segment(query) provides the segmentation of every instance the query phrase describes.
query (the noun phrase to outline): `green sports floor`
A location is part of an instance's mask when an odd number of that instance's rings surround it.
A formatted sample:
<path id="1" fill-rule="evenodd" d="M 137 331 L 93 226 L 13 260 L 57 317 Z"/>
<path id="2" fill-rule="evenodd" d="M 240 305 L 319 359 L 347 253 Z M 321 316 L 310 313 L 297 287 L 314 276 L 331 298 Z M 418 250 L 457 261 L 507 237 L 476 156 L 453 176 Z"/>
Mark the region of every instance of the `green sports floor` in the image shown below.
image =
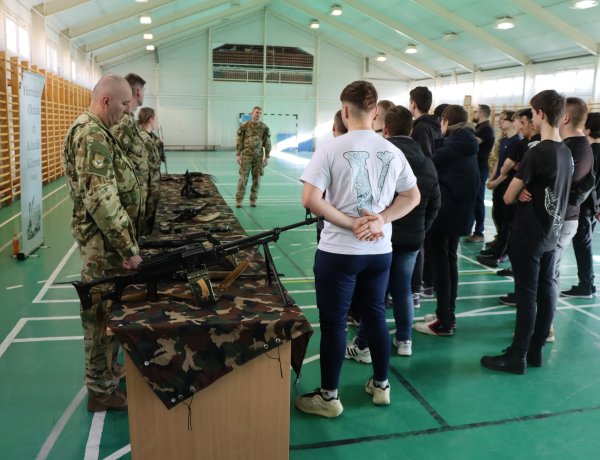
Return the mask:
<path id="1" fill-rule="evenodd" d="M 499 352 L 509 344 L 514 323 L 514 308 L 501 305 L 497 297 L 512 290 L 512 281 L 477 263 L 475 257 L 482 245 L 460 244 L 459 268 L 458 329 L 453 337 L 443 338 L 414 334 L 413 357 L 405 358 L 392 354 L 390 365 L 391 407 L 375 407 L 362 387 L 371 374 L 370 366 L 347 361 L 342 370 L 340 394 L 345 413 L 333 420 L 302 414 L 291 407 L 290 459 L 344 459 L 585 459 L 600 458 L 600 313 L 598 300 L 560 299 L 555 325 L 557 342 L 546 347 L 544 368 L 530 370 L 523 376 L 495 373 L 479 366 L 480 356 Z M 12 234 L 20 231 L 19 202 L 0 210 L 0 459 L 130 459 L 127 415 L 123 413 L 88 413 L 85 408 L 82 334 L 75 291 L 66 283 L 79 277 L 80 261 L 69 231 L 71 204 L 63 179 L 43 188 L 45 245 L 24 262 L 10 258 Z M 314 329 L 300 381 L 290 394 L 309 392 L 319 385 L 319 331 L 312 272 L 316 230 L 307 227 L 284 233 L 272 251 L 288 291 L 305 312 Z M 248 234 L 302 220 L 300 177 L 307 155 L 285 155 L 272 158 L 263 179 L 257 208 L 233 209 Z M 221 193 L 233 207 L 238 172 L 232 152 L 168 152 L 169 172 L 180 173 L 187 169 L 214 174 Z M 566 289 L 576 282 L 574 255 L 569 248 L 563 262 L 561 288 Z M 415 314 L 417 319 L 435 310 L 435 302 L 425 300 Z M 388 310 L 390 332 L 394 325 Z"/>

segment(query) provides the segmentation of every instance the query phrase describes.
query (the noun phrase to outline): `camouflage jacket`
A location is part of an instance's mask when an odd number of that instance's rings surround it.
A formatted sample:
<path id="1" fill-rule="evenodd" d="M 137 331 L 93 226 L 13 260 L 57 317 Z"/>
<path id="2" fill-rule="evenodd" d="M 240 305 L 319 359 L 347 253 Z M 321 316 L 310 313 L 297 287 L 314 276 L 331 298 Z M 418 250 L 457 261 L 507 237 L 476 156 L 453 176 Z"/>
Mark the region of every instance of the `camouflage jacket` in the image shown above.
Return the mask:
<path id="1" fill-rule="evenodd" d="M 136 229 L 140 226 L 141 206 L 140 186 L 133 169 L 133 165 L 123 153 L 117 141 L 101 120 L 95 115 L 89 112 L 85 112 L 75 120 L 68 132 L 63 145 L 62 162 L 67 184 L 74 206 L 71 227 L 72 234 L 81 247 L 100 230 L 108 250 L 113 249 L 124 259 L 139 254 L 139 249 L 136 242 Z"/>
<path id="2" fill-rule="evenodd" d="M 252 121 L 248 121 L 241 124 L 237 132 L 236 149 L 237 154 L 243 155 L 262 155 L 264 146 L 265 156 L 268 159 L 271 150 L 270 131 L 267 125 L 262 122 L 253 123 Z"/>
<path id="3" fill-rule="evenodd" d="M 164 144 L 160 137 L 155 134 L 155 133 L 151 131 L 150 133 L 149 133 L 158 150 L 160 161 L 165 162 L 166 162 L 166 157 L 164 151 Z"/>
<path id="4" fill-rule="evenodd" d="M 149 183 L 149 177 L 150 163 L 149 159 L 151 152 L 155 150 L 154 143 L 149 140 L 147 136 L 143 137 L 142 132 L 143 130 L 136 121 L 133 114 L 125 114 L 118 125 L 115 125 L 111 130 L 115 137 L 119 142 L 122 148 L 125 153 L 135 166 L 135 172 L 140 183 L 144 202 L 146 197 Z"/>
<path id="5" fill-rule="evenodd" d="M 155 141 L 152 133 L 145 130 L 144 128 L 140 127 L 140 134 L 142 138 L 147 149 L 148 155 L 148 162 L 150 173 L 155 172 L 160 170 L 161 157 L 159 152 L 158 145 Z"/>

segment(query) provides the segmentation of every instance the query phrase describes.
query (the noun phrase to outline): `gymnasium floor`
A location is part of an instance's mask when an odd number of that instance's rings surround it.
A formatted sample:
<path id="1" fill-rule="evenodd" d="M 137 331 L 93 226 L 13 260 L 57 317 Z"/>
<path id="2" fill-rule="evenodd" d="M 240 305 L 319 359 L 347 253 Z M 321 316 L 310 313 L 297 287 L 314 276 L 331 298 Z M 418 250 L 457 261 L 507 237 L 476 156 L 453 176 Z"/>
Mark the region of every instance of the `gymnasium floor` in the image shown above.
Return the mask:
<path id="1" fill-rule="evenodd" d="M 291 459 L 483 459 L 596 459 L 600 448 L 600 368 L 597 356 L 600 345 L 600 313 L 596 299 L 585 300 L 561 299 L 556 319 L 556 342 L 546 347 L 544 368 L 530 370 L 523 377 L 484 370 L 479 364 L 480 355 L 499 352 L 510 343 L 515 309 L 498 304 L 498 296 L 511 291 L 512 279 L 500 277 L 474 260 L 481 245 L 460 244 L 459 268 L 458 330 L 453 337 L 443 338 L 414 334 L 413 357 L 405 358 L 392 354 L 390 366 L 391 407 L 374 407 L 362 387 L 371 374 L 370 366 L 347 361 L 343 367 L 340 392 L 345 411 L 341 417 L 331 420 L 305 415 L 291 408 Z M 67 282 L 79 277 L 80 260 L 69 231 L 71 204 L 63 179 L 44 188 L 44 226 L 46 245 L 23 263 L 10 258 L 12 234 L 19 229 L 19 203 L 0 209 L 0 459 L 106 459 L 131 458 L 126 413 L 87 413 L 83 388 L 83 347 L 75 292 Z M 319 385 L 319 331 L 312 272 L 315 243 L 315 228 L 302 228 L 285 233 L 272 251 L 289 293 L 304 310 L 315 331 L 308 350 L 301 380 L 292 392 L 307 393 Z M 233 210 L 249 234 L 303 219 L 300 177 L 306 158 L 289 155 L 272 159 L 263 179 L 258 207 Z M 237 175 L 233 152 L 168 152 L 169 171 L 180 173 L 187 169 L 215 174 L 221 195 L 233 206 Z M 563 262 L 562 290 L 576 282 L 574 257 L 570 248 Z M 423 301 L 416 318 L 435 311 L 435 301 Z"/>

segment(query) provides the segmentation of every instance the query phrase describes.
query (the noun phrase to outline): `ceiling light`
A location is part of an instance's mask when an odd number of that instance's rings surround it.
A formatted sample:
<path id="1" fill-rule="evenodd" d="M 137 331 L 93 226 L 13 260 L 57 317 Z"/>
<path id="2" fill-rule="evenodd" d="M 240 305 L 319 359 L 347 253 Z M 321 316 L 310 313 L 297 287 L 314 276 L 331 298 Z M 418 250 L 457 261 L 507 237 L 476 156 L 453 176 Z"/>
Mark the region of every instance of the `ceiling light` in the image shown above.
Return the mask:
<path id="1" fill-rule="evenodd" d="M 496 19 L 495 28 L 501 30 L 506 30 L 515 27 L 515 25 L 514 21 L 511 17 L 507 16 Z"/>
<path id="2" fill-rule="evenodd" d="M 135 0 L 135 2 L 140 3 L 145 3 L 149 1 L 147 0 Z"/>
<path id="3" fill-rule="evenodd" d="M 376 60 L 380 62 L 383 62 L 387 60 L 385 53 L 381 52 L 379 52 L 376 57 Z"/>
<path id="4" fill-rule="evenodd" d="M 153 45 L 146 45 L 146 50 L 149 51 L 153 51 L 155 50 L 155 46 Z"/>
<path id="5" fill-rule="evenodd" d="M 143 39 L 146 40 L 153 40 L 153 34 L 151 33 L 144 33 L 143 35 Z"/>
<path id="6" fill-rule="evenodd" d="M 152 21 L 150 16 L 147 16 L 145 15 L 140 17 L 140 23 L 143 24 L 151 24 Z"/>
<path id="7" fill-rule="evenodd" d="M 419 51 L 418 50 L 415 44 L 410 44 L 406 47 L 405 52 L 407 54 L 415 54 Z"/>
<path id="8" fill-rule="evenodd" d="M 343 11 L 341 6 L 337 4 L 333 4 L 331 8 L 330 15 L 335 16 L 339 16 L 343 14 Z"/>
<path id="9" fill-rule="evenodd" d="M 316 29 L 320 28 L 320 24 L 318 20 L 314 19 L 310 21 L 309 26 L 312 29 Z"/>
<path id="10" fill-rule="evenodd" d="M 598 5 L 598 1 L 596 0 L 575 0 L 571 2 L 571 8 L 576 9 L 586 9 L 594 7 Z"/>
<path id="11" fill-rule="evenodd" d="M 452 41 L 456 39 L 458 35 L 456 32 L 452 32 L 446 32 L 443 37 L 444 41 L 448 42 Z"/>

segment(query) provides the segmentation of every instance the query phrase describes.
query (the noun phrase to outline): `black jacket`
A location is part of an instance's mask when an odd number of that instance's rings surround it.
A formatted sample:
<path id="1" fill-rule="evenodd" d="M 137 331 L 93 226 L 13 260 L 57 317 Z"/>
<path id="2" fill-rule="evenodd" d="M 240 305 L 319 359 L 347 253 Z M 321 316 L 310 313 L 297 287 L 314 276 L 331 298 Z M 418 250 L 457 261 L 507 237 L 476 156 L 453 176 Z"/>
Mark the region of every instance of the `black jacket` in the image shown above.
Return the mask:
<path id="1" fill-rule="evenodd" d="M 414 120 L 414 122 L 411 137 L 419 144 L 423 152 L 427 157 L 431 158 L 434 153 L 436 141 L 442 138 L 440 120 L 437 116 L 425 114 Z"/>
<path id="2" fill-rule="evenodd" d="M 440 204 L 440 194 L 436 169 L 432 161 L 424 155 L 420 146 L 416 141 L 407 136 L 395 136 L 387 139 L 403 152 L 417 179 L 417 183 L 421 196 L 420 203 L 408 214 L 400 219 L 392 222 L 392 242 L 394 250 L 398 249 L 409 251 L 415 251 L 422 247 L 426 231 L 430 228 L 437 214 Z"/>
<path id="3" fill-rule="evenodd" d="M 448 128 L 449 135 L 436 146 L 435 153 L 432 159 L 437 169 L 441 196 L 441 207 L 435 220 L 430 230 L 430 234 L 456 237 L 470 234 L 474 220 L 474 210 L 480 182 L 479 168 L 477 160 L 478 146 L 472 123 L 461 123 Z"/>

